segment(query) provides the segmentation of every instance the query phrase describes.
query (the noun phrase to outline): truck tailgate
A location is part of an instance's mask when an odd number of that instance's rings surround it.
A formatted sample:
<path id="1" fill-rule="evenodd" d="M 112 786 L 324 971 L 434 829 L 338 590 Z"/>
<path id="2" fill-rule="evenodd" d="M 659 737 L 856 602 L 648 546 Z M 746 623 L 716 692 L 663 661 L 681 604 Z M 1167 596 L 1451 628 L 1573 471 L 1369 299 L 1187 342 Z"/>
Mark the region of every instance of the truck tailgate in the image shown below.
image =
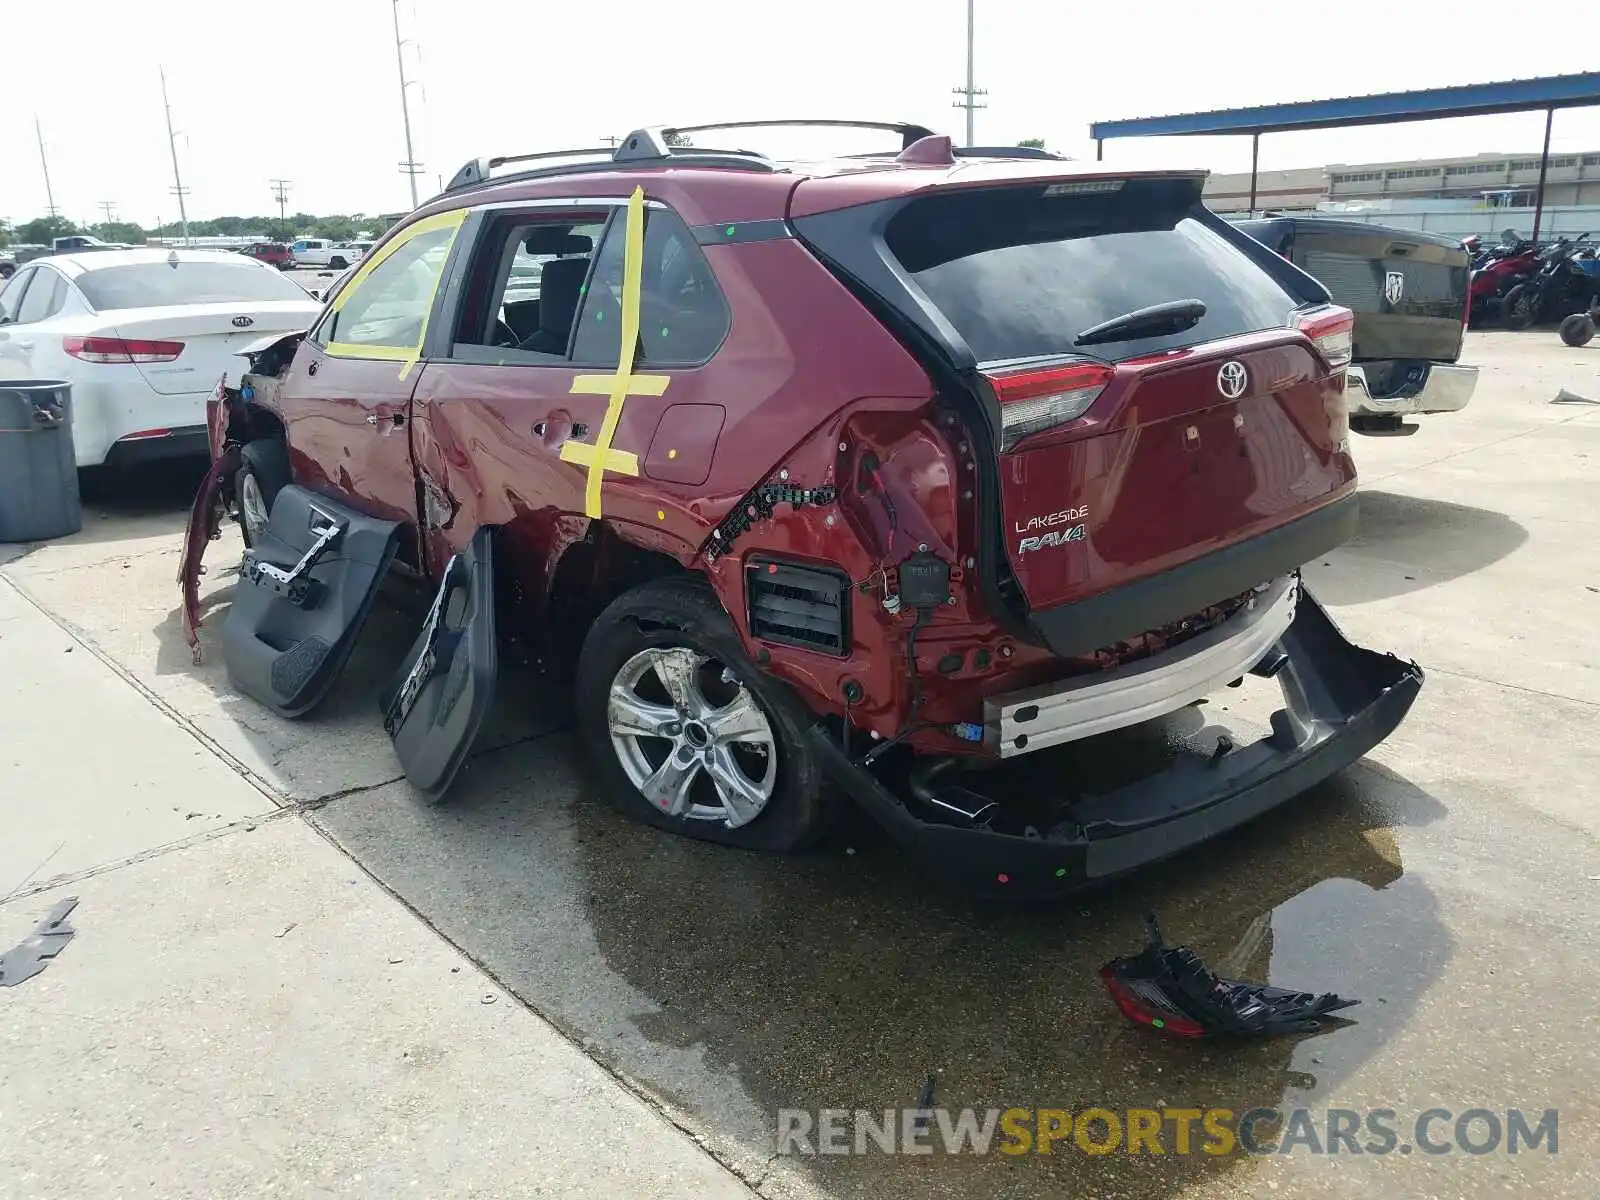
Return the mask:
<path id="1" fill-rule="evenodd" d="M 1469 259 L 1465 250 L 1426 236 L 1414 236 L 1407 231 L 1352 222 L 1306 222 L 1296 222 L 1289 256 L 1294 263 L 1323 283 L 1338 303 L 1355 313 L 1354 354 L 1356 361 L 1413 359 L 1453 363 L 1460 357 L 1468 299 Z"/>

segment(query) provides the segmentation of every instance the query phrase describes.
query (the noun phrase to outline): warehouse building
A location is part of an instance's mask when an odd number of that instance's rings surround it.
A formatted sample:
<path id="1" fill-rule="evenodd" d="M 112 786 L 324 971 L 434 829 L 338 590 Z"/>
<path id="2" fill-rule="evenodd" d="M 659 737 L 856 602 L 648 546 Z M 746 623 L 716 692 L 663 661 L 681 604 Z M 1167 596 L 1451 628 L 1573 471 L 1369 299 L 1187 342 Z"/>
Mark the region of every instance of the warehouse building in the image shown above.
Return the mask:
<path id="1" fill-rule="evenodd" d="M 1324 167 L 1258 172 L 1257 209 L 1310 210 L 1325 202 L 1382 199 L 1471 201 L 1495 207 L 1532 207 L 1539 179 L 1539 157 L 1535 154 L 1482 154 L 1478 156 L 1351 165 L 1334 163 Z M 1546 182 L 1545 203 L 1549 206 L 1600 205 L 1600 153 L 1551 155 Z M 1212 174 L 1205 189 L 1206 203 L 1221 212 L 1248 208 L 1250 176 L 1246 173 Z"/>

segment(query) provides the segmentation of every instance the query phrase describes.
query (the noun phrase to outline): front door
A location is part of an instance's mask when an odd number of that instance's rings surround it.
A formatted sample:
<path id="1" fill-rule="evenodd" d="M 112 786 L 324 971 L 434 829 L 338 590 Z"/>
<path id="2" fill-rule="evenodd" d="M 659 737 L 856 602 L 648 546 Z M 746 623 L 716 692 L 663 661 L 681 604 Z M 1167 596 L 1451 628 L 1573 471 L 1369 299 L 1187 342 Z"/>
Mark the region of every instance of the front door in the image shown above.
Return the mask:
<path id="1" fill-rule="evenodd" d="M 417 380 L 422 347 L 444 267 L 465 212 L 459 210 L 422 219 L 396 235 L 368 260 L 341 290 L 300 348 L 277 396 L 285 423 L 295 480 L 326 496 L 380 519 L 398 521 L 411 532 L 417 525 L 416 494 L 409 430 L 411 396 Z"/>

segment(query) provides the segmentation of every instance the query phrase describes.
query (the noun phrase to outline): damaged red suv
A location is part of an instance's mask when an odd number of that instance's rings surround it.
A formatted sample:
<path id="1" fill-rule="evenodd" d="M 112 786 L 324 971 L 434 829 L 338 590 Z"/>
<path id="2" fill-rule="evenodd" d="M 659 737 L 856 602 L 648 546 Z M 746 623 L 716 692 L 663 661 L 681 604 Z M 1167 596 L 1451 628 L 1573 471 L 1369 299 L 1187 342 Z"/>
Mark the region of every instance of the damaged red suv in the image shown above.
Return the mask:
<path id="1" fill-rule="evenodd" d="M 635 132 L 617 148 L 475 161 L 374 248 L 306 333 L 253 346 L 241 378 L 223 380 L 211 405 L 213 468 L 192 512 L 182 583 L 193 643 L 200 555 L 228 513 L 240 521 L 248 550 L 218 641 L 236 687 L 287 717 L 312 712 L 342 667 L 385 574 L 420 578 L 434 598 L 424 627 L 378 701 L 402 765 L 421 793 L 441 798 L 469 752 L 494 693 L 498 652 L 514 641 L 574 680 L 580 739 L 608 799 L 636 819 L 695 837 L 778 852 L 806 846 L 853 800 L 908 849 L 979 890 L 1050 891 L 1126 872 L 1252 818 L 1354 762 L 1398 726 L 1422 684 L 1420 668 L 1348 643 L 1301 583 L 1298 568 L 1348 539 L 1358 516 L 1343 389 L 1352 320 L 1319 283 L 1205 209 L 1201 173 L 1119 171 L 1024 149 L 966 150 L 920 126 L 865 124 L 896 141 L 881 153 L 804 164 L 668 142 L 768 122 Z M 1253 746 L 1222 740 L 1136 784 L 1093 795 L 1050 762 L 1068 744 L 1170 714 L 1249 674 L 1278 680 L 1285 703 Z"/>

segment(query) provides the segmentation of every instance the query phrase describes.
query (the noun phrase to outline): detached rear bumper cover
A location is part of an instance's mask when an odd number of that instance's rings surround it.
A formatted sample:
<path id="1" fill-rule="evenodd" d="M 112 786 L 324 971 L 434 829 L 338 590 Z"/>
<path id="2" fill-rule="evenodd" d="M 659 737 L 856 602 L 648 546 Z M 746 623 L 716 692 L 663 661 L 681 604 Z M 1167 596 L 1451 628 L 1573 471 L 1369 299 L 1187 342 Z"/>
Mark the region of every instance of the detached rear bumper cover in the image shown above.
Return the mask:
<path id="1" fill-rule="evenodd" d="M 1405 415 L 1455 412 L 1467 407 L 1475 390 L 1479 372 L 1477 367 L 1433 363 L 1419 365 L 1420 376 L 1410 379 L 1396 395 L 1378 398 L 1371 393 L 1365 372 L 1359 364 L 1348 367 L 1346 379 L 1347 410 L 1354 415 Z"/>
<path id="2" fill-rule="evenodd" d="M 1069 817 L 1034 838 L 924 819 L 933 810 L 910 807 L 868 769 L 847 758 L 828 729 L 818 724 L 810 734 L 831 775 L 900 844 L 940 874 L 976 891 L 1000 894 L 1063 892 L 1139 868 L 1185 850 L 1278 806 L 1355 762 L 1386 738 L 1403 721 L 1423 683 L 1423 671 L 1413 663 L 1358 647 L 1346 640 L 1314 598 L 1303 590 L 1294 621 L 1277 645 L 1285 657 L 1275 676 L 1283 690 L 1286 706 L 1273 714 L 1271 735 L 1210 761 L 1187 759 L 1146 781 L 1076 802 Z"/>

